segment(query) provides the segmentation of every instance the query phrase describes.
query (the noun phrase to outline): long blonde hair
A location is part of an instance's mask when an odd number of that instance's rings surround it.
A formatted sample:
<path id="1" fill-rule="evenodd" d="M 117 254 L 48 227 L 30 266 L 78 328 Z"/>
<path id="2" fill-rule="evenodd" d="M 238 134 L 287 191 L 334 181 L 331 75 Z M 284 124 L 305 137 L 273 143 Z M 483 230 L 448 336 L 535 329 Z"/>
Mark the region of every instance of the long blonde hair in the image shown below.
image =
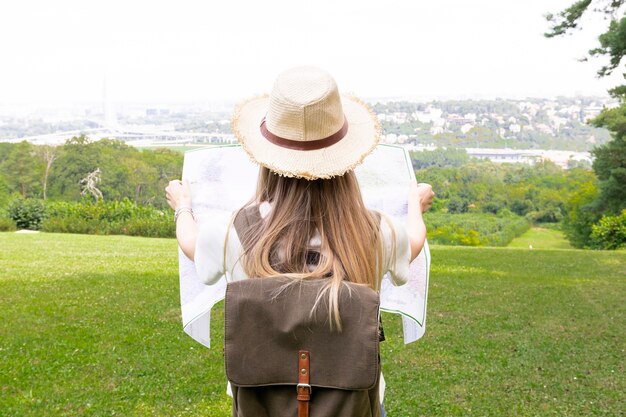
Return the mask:
<path id="1" fill-rule="evenodd" d="M 365 207 L 354 171 L 349 171 L 342 176 L 325 179 L 311 180 L 281 176 L 262 166 L 258 180 L 256 196 L 250 204 L 259 204 L 266 201 L 271 204 L 271 210 L 263 221 L 240 238 L 245 250 L 242 262 L 245 273 L 250 277 L 259 278 L 275 276 L 284 276 L 297 279 L 328 278 L 328 284 L 318 298 L 318 302 L 324 293 L 328 293 L 328 309 L 332 324 L 341 329 L 338 301 L 338 293 L 343 280 L 367 285 L 377 291 L 383 270 L 383 248 L 379 218 Z M 320 238 L 319 258 L 316 263 L 310 264 L 311 240 L 316 236 Z"/>

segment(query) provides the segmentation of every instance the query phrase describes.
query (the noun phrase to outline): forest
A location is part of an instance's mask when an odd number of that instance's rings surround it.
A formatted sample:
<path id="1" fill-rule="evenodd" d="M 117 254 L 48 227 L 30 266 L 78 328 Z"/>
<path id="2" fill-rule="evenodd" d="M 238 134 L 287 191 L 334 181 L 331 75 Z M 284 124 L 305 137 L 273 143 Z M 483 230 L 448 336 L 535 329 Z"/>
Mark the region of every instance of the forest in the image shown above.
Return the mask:
<path id="1" fill-rule="evenodd" d="M 169 181 L 181 177 L 183 158 L 182 153 L 167 149 L 139 150 L 120 141 L 106 139 L 92 142 L 86 136 L 78 136 L 57 147 L 34 145 L 24 141 L 16 144 L 0 143 L 0 230 L 11 230 L 20 228 L 59 232 L 103 234 L 125 234 L 164 237 L 174 237 L 175 229 L 163 190 Z M 426 216 L 430 241 L 443 244 L 504 246 L 533 225 L 563 229 L 573 246 L 584 248 L 619 248 L 625 244 L 619 234 L 626 215 L 610 216 L 599 223 L 600 218 L 589 216 L 586 207 L 589 199 L 598 194 L 598 179 L 594 171 L 580 167 L 564 170 L 547 160 L 532 166 L 521 164 L 500 164 L 470 158 L 464 150 L 440 148 L 432 151 L 412 152 L 411 157 L 418 181 L 432 184 L 437 196 L 431 210 Z"/>

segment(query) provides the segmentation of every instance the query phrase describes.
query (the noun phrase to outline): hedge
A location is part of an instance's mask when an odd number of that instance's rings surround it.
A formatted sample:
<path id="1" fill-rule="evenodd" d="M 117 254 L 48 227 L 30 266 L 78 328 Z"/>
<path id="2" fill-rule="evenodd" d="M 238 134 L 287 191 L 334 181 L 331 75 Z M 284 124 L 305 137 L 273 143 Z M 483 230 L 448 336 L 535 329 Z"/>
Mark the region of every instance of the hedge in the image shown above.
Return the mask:
<path id="1" fill-rule="evenodd" d="M 502 216 L 485 213 L 470 213 L 456 214 L 436 212 L 425 214 L 425 220 L 428 231 L 427 235 L 429 242 L 438 244 L 476 246 L 505 246 L 512 240 L 522 234 L 530 228 L 530 224 L 528 220 L 522 217 L 514 215 L 506 215 Z"/>
<path id="2" fill-rule="evenodd" d="M 10 204 L 8 212 L 13 221 L 5 220 L 0 215 L 0 230 L 12 230 L 16 227 L 51 232 L 110 235 L 117 234 L 152 237 L 175 237 L 175 226 L 170 211 L 163 211 L 147 206 L 141 206 L 127 199 L 119 201 L 83 201 L 79 202 L 28 200 L 17 199 Z M 456 214 L 435 212 L 425 214 L 429 241 L 433 243 L 452 245 L 483 246 L 505 246 L 514 238 L 528 230 L 530 226 L 529 221 L 516 215 L 496 215 L 485 213 L 470 213 Z"/>
<path id="3" fill-rule="evenodd" d="M 94 234 L 119 234 L 152 237 L 175 237 L 175 225 L 170 212 L 160 210 L 147 206 L 141 206 L 127 199 L 119 201 L 106 201 L 100 200 L 96 202 L 86 200 L 78 202 L 56 201 L 46 201 L 34 199 L 16 199 L 9 204 L 8 211 L 8 219 L 0 217 L 0 230 L 30 229 L 48 232 Z"/>

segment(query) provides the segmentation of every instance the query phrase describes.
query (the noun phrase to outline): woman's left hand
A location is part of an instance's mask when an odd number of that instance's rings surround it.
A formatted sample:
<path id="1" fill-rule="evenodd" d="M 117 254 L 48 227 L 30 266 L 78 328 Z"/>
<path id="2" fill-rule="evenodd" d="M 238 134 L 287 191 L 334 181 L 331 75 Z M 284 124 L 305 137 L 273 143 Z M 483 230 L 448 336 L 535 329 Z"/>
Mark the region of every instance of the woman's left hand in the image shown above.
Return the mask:
<path id="1" fill-rule="evenodd" d="M 175 210 L 182 207 L 191 207 L 191 194 L 189 184 L 185 179 L 185 181 L 177 180 L 172 180 L 165 189 L 166 193 L 166 198 L 168 203 L 171 208 Z"/>
<path id="2" fill-rule="evenodd" d="M 409 200 L 416 203 L 416 207 L 419 207 L 421 213 L 426 212 L 432 205 L 433 199 L 435 194 L 432 190 L 432 185 L 425 183 L 418 183 L 420 184 L 411 183 L 409 193 Z"/>

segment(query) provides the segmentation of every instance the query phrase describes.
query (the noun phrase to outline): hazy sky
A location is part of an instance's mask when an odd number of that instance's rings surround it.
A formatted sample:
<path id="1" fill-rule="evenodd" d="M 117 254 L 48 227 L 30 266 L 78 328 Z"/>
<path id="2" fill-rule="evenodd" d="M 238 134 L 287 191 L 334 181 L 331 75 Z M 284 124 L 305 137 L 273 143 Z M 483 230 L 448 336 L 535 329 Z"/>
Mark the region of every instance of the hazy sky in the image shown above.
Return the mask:
<path id="1" fill-rule="evenodd" d="M 547 96 L 583 94 L 603 94 L 619 80 L 597 80 L 594 75 L 601 62 L 582 63 L 577 61 L 592 46 L 604 23 L 600 19 L 587 21 L 584 31 L 562 39 L 547 39 L 542 36 L 548 26 L 543 14 L 560 10 L 575 0 L 396 0 L 376 1 L 356 0 L 176 1 L 135 0 L 79 1 L 69 0 L 37 1 L 4 1 L 0 8 L 0 102 L 63 101 L 97 101 L 102 99 L 104 74 L 112 101 L 170 101 L 238 99 L 270 90 L 275 74 L 296 65 L 315 65 L 329 70 L 335 77 L 341 89 L 365 97 L 404 97 L 413 99 Z"/>

